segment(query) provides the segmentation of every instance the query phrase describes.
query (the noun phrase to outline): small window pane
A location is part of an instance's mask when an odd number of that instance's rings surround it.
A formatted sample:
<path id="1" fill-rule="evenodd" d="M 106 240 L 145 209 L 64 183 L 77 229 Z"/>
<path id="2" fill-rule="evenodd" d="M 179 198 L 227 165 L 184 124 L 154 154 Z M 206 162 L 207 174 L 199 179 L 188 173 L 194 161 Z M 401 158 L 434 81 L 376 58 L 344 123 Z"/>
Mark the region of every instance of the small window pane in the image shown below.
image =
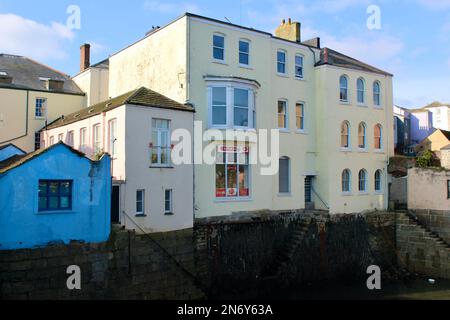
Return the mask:
<path id="1" fill-rule="evenodd" d="M 47 207 L 47 198 L 45 197 L 39 197 L 39 210 L 41 211 L 46 209 Z"/>
<path id="2" fill-rule="evenodd" d="M 213 105 L 226 105 L 226 88 L 224 87 L 214 87 L 212 91 L 213 91 L 213 102 L 212 100 Z"/>
<path id="3" fill-rule="evenodd" d="M 59 204 L 59 198 L 57 197 L 49 197 L 49 209 L 57 209 Z"/>
<path id="4" fill-rule="evenodd" d="M 279 161 L 279 192 L 282 193 L 288 193 L 290 192 L 289 183 L 289 159 L 287 158 L 281 158 Z"/>
<path id="5" fill-rule="evenodd" d="M 68 197 L 61 197 L 61 208 L 64 209 L 70 208 L 70 198 Z"/>
<path id="6" fill-rule="evenodd" d="M 213 111 L 212 109 L 213 114 L 213 118 L 212 120 L 214 125 L 226 125 L 226 117 L 227 111 L 226 106 L 213 106 Z"/>
<path id="7" fill-rule="evenodd" d="M 49 194 L 58 194 L 58 189 L 59 183 L 57 182 L 51 182 L 49 185 Z"/>
<path id="8" fill-rule="evenodd" d="M 213 44 L 216 48 L 217 47 L 223 48 L 224 46 L 224 38 L 223 36 L 215 35 L 213 37 Z"/>

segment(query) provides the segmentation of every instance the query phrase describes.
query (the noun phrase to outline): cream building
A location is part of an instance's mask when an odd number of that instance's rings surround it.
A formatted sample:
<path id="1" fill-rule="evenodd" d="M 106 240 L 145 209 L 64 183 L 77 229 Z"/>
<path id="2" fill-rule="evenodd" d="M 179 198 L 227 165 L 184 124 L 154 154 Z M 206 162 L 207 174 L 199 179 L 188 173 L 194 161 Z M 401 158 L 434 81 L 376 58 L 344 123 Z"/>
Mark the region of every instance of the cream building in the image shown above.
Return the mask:
<path id="1" fill-rule="evenodd" d="M 46 124 L 65 114 L 78 110 L 86 105 L 86 97 L 82 90 L 67 75 L 25 57 L 4 54 L 0 54 L 0 146 L 12 143 L 27 152 L 31 152 L 40 147 L 39 132 Z"/>
<path id="2" fill-rule="evenodd" d="M 193 164 L 172 165 L 170 158 L 172 144 L 170 140 L 171 132 L 180 128 L 192 132 L 193 120 L 193 108 L 189 105 L 181 104 L 144 87 L 142 87 L 65 116 L 51 124 L 42 133 L 42 138 L 47 146 L 61 141 L 83 152 L 90 158 L 98 158 L 104 151 L 111 155 L 112 180 L 111 212 L 112 222 L 120 223 L 129 229 L 134 229 L 138 232 L 161 232 L 189 228 L 193 226 Z"/>
<path id="3" fill-rule="evenodd" d="M 275 35 L 246 27 L 187 13 L 163 27 L 152 30 L 142 39 L 109 57 L 109 94 L 113 97 L 144 85 L 181 103 L 190 102 L 196 110 L 195 120 L 203 122 L 203 129 L 235 129 L 245 132 L 258 132 L 262 129 L 280 129 L 280 174 L 269 176 L 260 175 L 261 164 L 249 165 L 246 156 L 257 145 L 237 140 L 235 148 L 223 148 L 224 142 L 210 141 L 203 142 L 203 148 L 212 143 L 217 145 L 218 161 L 213 165 L 196 165 L 194 170 L 195 184 L 194 201 L 196 218 L 227 215 L 237 212 L 249 212 L 263 210 L 279 211 L 312 208 L 325 209 L 333 213 L 348 213 L 387 208 L 388 181 L 387 168 L 389 158 L 394 155 L 392 102 L 392 75 L 330 49 L 320 47 L 320 38 L 302 42 L 300 24 L 290 21 L 283 21 Z M 195 153 L 201 152 L 197 144 Z"/>

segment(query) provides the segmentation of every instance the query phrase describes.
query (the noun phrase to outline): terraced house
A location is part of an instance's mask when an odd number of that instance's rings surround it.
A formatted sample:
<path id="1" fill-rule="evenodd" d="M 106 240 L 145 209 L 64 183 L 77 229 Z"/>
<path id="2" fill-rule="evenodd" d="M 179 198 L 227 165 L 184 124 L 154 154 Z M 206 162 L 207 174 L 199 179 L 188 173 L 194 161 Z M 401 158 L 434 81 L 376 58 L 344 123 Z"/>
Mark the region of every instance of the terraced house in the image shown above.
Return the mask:
<path id="1" fill-rule="evenodd" d="M 0 54 L 0 146 L 12 143 L 27 152 L 32 152 L 40 147 L 39 131 L 48 123 L 57 119 L 60 115 L 72 112 L 86 106 L 86 98 L 84 93 L 69 76 L 40 63 L 25 57 L 5 54 Z"/>
<path id="2" fill-rule="evenodd" d="M 107 88 L 109 97 L 118 97 L 141 87 L 146 87 L 182 105 L 188 104 L 195 110 L 194 119 L 203 123 L 202 132 L 208 129 L 232 129 L 244 132 L 258 132 L 262 129 L 280 129 L 280 146 L 279 171 L 274 175 L 261 175 L 261 163 L 253 164 L 249 163 L 249 154 L 256 145 L 244 140 L 234 139 L 235 148 L 225 148 L 226 141 L 210 139 L 194 147 L 194 155 L 212 144 L 218 156 L 214 165 L 194 165 L 193 201 L 184 204 L 185 211 L 191 205 L 196 218 L 231 215 L 236 212 L 281 211 L 309 208 L 325 209 L 333 213 L 350 213 L 387 208 L 388 181 L 387 168 L 389 157 L 394 154 L 392 100 L 392 75 L 386 72 L 328 48 L 321 47 L 319 38 L 304 41 L 301 37 L 301 24 L 290 20 L 282 22 L 274 34 L 197 15 L 187 13 L 164 26 L 154 28 L 141 39 L 111 56 L 101 64 L 107 76 L 95 78 L 96 89 L 80 83 L 88 97 L 93 97 L 98 88 Z M 152 160 L 152 146 L 159 145 L 159 135 L 153 135 L 134 149 L 145 157 L 141 161 L 151 168 Z M 132 184 L 126 187 L 136 194 L 134 201 L 154 202 L 151 189 L 139 194 L 140 186 Z M 139 125 L 143 137 L 149 134 L 157 124 L 149 118 Z M 82 71 L 76 78 L 89 84 L 89 76 L 83 68 L 85 56 L 82 49 Z M 143 166 L 137 167 L 130 166 L 126 175 L 144 175 Z M 176 167 L 164 166 L 159 168 L 162 174 L 169 175 L 176 171 Z M 95 128 L 91 128 L 94 139 L 91 147 L 95 148 L 97 140 Z M 132 157 L 126 147 L 117 153 L 125 152 L 127 159 Z M 127 128 L 134 125 L 127 117 Z M 174 128 L 165 126 L 169 134 Z M 164 141 L 165 146 L 171 145 L 172 141 Z M 56 131 L 50 133 L 56 139 Z"/>

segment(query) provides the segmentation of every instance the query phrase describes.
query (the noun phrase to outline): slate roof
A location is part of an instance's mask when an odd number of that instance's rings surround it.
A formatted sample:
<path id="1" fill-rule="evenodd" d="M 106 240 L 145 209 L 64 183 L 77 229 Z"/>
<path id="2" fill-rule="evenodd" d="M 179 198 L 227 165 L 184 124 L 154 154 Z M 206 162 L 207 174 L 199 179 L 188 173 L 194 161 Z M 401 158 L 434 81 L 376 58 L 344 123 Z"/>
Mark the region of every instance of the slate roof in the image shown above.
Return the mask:
<path id="1" fill-rule="evenodd" d="M 346 68 L 362 71 L 370 72 L 384 75 L 389 76 L 393 76 L 392 74 L 377 68 L 365 63 L 336 51 L 328 48 L 321 49 L 320 60 L 315 66 L 327 65 L 331 65 Z"/>
<path id="2" fill-rule="evenodd" d="M 15 148 L 24 153 L 26 153 L 26 152 L 15 145 L 11 143 L 7 144 L 2 146 L 0 146 L 0 150 L 2 150 L 6 148 L 11 146 Z"/>
<path id="3" fill-rule="evenodd" d="M 90 107 L 82 109 L 69 115 L 65 115 L 48 125 L 45 129 L 51 129 L 67 125 L 111 110 L 126 104 L 138 105 L 143 106 L 168 109 L 172 109 L 184 111 L 194 112 L 194 108 L 188 104 L 181 104 L 167 97 L 145 87 L 140 88 L 119 96 L 97 104 Z"/>
<path id="4" fill-rule="evenodd" d="M 6 72 L 7 76 L 12 77 L 12 83 L 10 84 L 0 83 L 0 88 L 6 88 L 41 91 L 72 94 L 85 95 L 82 91 L 69 76 L 47 66 L 26 57 L 4 54 L 0 54 L 0 72 Z M 48 78 L 55 80 L 64 81 L 63 90 L 47 90 L 44 81 L 40 80 L 40 78 Z"/>
<path id="5" fill-rule="evenodd" d="M 450 132 L 445 130 L 440 129 L 440 131 L 445 135 L 443 136 L 447 136 L 446 137 L 450 142 Z"/>
<path id="6" fill-rule="evenodd" d="M 64 146 L 72 152 L 91 161 L 90 159 L 86 158 L 85 154 L 79 151 L 74 149 L 67 145 L 62 142 L 58 142 L 58 143 L 46 148 L 39 149 L 33 152 L 29 153 L 25 155 L 17 155 L 0 162 L 0 175 L 27 162 L 60 145 Z"/>
<path id="7" fill-rule="evenodd" d="M 442 150 L 450 150 L 450 144 L 447 144 L 449 145 L 443 147 L 443 148 L 440 149 Z"/>

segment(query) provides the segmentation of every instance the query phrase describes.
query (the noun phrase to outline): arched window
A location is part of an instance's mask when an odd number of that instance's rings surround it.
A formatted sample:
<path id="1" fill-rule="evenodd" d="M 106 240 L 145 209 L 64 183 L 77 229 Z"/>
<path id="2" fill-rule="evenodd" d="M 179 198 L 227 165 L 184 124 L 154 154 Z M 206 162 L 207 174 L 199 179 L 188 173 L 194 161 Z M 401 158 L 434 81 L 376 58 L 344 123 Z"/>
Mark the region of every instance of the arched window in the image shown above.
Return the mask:
<path id="1" fill-rule="evenodd" d="M 358 147 L 361 149 L 365 149 L 366 147 L 366 124 L 363 122 L 362 121 L 359 125 L 358 130 Z"/>
<path id="2" fill-rule="evenodd" d="M 367 171 L 363 169 L 361 170 L 360 171 L 358 176 L 359 180 L 359 191 L 362 192 L 366 192 L 367 190 Z"/>
<path id="3" fill-rule="evenodd" d="M 374 128 L 374 148 L 380 150 L 382 149 L 382 128 L 380 124 L 376 124 Z"/>
<path id="4" fill-rule="evenodd" d="M 349 169 L 345 169 L 342 173 L 342 192 L 347 193 L 351 191 L 351 173 Z"/>
<path id="5" fill-rule="evenodd" d="M 363 78 L 359 78 L 357 81 L 357 102 L 360 104 L 364 104 L 365 102 L 365 82 Z"/>
<path id="6" fill-rule="evenodd" d="M 288 157 L 281 157 L 279 160 L 279 193 L 282 194 L 286 194 L 290 193 L 290 158 Z"/>
<path id="7" fill-rule="evenodd" d="M 343 75 L 340 78 L 340 101 L 344 102 L 348 102 L 348 80 L 347 76 Z"/>
<path id="8" fill-rule="evenodd" d="M 373 85 L 373 93 L 374 105 L 376 106 L 380 106 L 381 104 L 381 87 L 379 82 L 377 81 L 375 81 Z"/>
<path id="9" fill-rule="evenodd" d="M 350 145 L 349 140 L 350 142 L 349 124 L 347 121 L 344 121 L 341 125 L 341 147 L 344 148 L 349 148 Z"/>
<path id="10" fill-rule="evenodd" d="M 380 192 L 382 189 L 382 174 L 381 170 L 377 170 L 375 173 L 374 182 L 375 180 L 375 190 L 376 192 Z"/>

